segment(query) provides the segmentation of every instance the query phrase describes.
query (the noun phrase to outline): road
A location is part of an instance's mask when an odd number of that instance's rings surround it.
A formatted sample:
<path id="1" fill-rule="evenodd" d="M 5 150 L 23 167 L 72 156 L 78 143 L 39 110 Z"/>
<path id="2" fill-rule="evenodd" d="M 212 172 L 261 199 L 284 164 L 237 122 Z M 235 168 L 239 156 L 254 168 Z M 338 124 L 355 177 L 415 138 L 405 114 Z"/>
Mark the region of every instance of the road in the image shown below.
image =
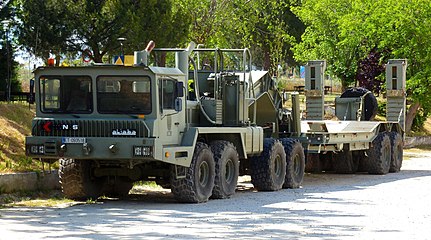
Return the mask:
<path id="1" fill-rule="evenodd" d="M 132 195 L 130 200 L 105 200 L 99 203 L 52 208 L 12 208 L 0 210 L 0 239 L 50 239 L 54 238 L 69 239 L 271 239 L 431 239 L 431 233 L 431 152 L 417 151 L 408 151 L 405 155 L 405 159 L 400 173 L 381 176 L 364 174 L 347 175 L 325 174 L 306 175 L 303 188 L 299 189 L 289 189 L 276 192 L 254 192 L 249 182 L 240 183 L 237 192 L 231 199 L 213 200 L 203 204 L 182 204 L 176 203 L 169 191 L 153 191 L 138 195 Z"/>

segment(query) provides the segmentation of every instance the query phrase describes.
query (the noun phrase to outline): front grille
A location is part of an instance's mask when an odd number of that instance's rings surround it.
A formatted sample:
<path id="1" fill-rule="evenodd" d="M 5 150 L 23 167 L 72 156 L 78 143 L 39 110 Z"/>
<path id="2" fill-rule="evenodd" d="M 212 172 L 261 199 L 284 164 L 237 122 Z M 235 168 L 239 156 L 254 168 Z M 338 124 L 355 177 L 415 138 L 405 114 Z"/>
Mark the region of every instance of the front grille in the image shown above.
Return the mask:
<path id="1" fill-rule="evenodd" d="M 139 120 L 132 121 L 128 120 L 37 120 L 32 129 L 32 136 L 44 136 L 67 137 L 117 137 L 136 138 L 149 137 L 147 129 L 143 121 Z"/>

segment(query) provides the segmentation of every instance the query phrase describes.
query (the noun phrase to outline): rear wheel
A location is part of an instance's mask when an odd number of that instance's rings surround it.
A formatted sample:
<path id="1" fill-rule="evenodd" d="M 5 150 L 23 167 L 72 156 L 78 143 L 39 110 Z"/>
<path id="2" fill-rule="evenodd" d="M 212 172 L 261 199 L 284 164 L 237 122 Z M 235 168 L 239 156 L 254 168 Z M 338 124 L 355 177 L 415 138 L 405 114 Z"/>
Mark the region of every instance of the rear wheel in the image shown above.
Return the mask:
<path id="1" fill-rule="evenodd" d="M 122 198 L 126 197 L 129 193 L 133 186 L 133 183 L 129 178 L 125 177 L 119 177 L 111 176 L 106 178 L 104 186 L 103 193 L 104 194 L 109 197 L 117 197 Z"/>
<path id="2" fill-rule="evenodd" d="M 357 172 L 367 172 L 369 168 L 368 165 L 368 158 L 366 155 L 366 151 L 364 150 L 353 151 L 353 158 L 356 158 L 358 162 L 358 168 Z"/>
<path id="3" fill-rule="evenodd" d="M 285 181 L 283 187 L 286 188 L 299 188 L 302 184 L 304 176 L 305 166 L 305 161 L 304 150 L 300 142 L 294 139 L 286 138 L 282 140 L 285 151 L 287 164 Z M 316 153 L 317 159 L 319 159 L 319 155 Z"/>
<path id="4" fill-rule="evenodd" d="M 386 133 L 379 133 L 377 137 L 373 140 L 372 145 L 367 151 L 368 159 L 368 172 L 371 174 L 386 174 L 389 172 L 391 161 L 391 143 L 389 135 Z"/>
<path id="5" fill-rule="evenodd" d="M 207 144 L 201 142 L 197 142 L 190 167 L 186 169 L 184 178 L 176 178 L 176 172 L 174 167 L 171 174 L 172 178 L 171 183 L 171 190 L 177 200 L 181 202 L 194 203 L 207 202 L 210 196 L 211 196 L 214 185 L 215 173 L 215 165 L 213 155 Z"/>
<path id="6" fill-rule="evenodd" d="M 334 154 L 334 158 L 333 166 L 336 173 L 343 174 L 348 174 L 355 173 L 358 169 L 359 159 L 354 157 L 352 151 L 350 151 L 347 144 L 345 144 L 343 148 L 343 151 Z"/>
<path id="7" fill-rule="evenodd" d="M 309 154 L 305 154 L 306 158 L 305 163 L 305 172 L 312 173 L 321 173 L 322 171 L 322 162 L 320 158 L 320 154 L 313 154 L 307 153 Z M 286 146 L 285 147 L 286 149 Z"/>
<path id="8" fill-rule="evenodd" d="M 220 199 L 227 198 L 234 194 L 236 189 L 238 179 L 239 171 L 239 159 L 238 154 L 234 145 L 227 141 L 216 141 L 211 144 L 211 149 L 214 155 L 215 167 L 215 176 L 214 187 L 211 198 Z"/>
<path id="9" fill-rule="evenodd" d="M 285 180 L 286 172 L 286 155 L 283 146 L 281 142 L 275 139 L 270 138 L 266 138 L 264 141 L 264 148 L 262 153 L 260 156 L 251 158 L 251 179 L 254 186 L 257 190 L 266 191 L 276 191 L 281 189 Z"/>
<path id="10" fill-rule="evenodd" d="M 90 160 L 84 160 L 70 159 L 64 158 L 60 160 L 59 177 L 62 190 L 65 196 L 68 198 L 76 200 L 97 199 L 100 195 L 102 190 L 103 184 L 103 179 L 94 177 L 92 173 L 92 168 Z"/>
<path id="11" fill-rule="evenodd" d="M 399 172 L 401 168 L 402 164 L 403 156 L 403 140 L 401 134 L 400 134 L 396 132 L 391 132 L 390 136 L 391 144 L 391 161 L 390 168 L 389 172 Z"/>

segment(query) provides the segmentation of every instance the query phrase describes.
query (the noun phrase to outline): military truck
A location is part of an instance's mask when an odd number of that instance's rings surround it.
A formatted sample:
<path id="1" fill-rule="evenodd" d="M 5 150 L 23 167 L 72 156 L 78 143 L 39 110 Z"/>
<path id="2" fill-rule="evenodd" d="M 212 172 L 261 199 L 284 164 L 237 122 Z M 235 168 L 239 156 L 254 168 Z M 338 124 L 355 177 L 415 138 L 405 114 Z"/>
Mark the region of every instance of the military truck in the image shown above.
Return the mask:
<path id="1" fill-rule="evenodd" d="M 177 201 L 195 203 L 204 202 L 211 198 L 227 198 L 234 195 L 239 175 L 249 174 L 255 189 L 262 191 L 275 191 L 284 188 L 299 188 L 304 178 L 305 156 L 320 155 L 329 151 L 339 154 L 358 149 L 365 151 L 382 142 L 387 143 L 387 136 L 393 132 L 403 135 L 398 122 L 375 123 L 367 136 L 359 141 L 343 138 L 344 142 L 334 142 L 333 132 L 327 134 L 318 127 L 320 121 L 315 120 L 301 123 L 301 119 L 298 94 L 291 94 L 292 109 L 283 109 L 286 96 L 278 91 L 276 81 L 267 71 L 254 71 L 249 49 L 198 49 L 191 43 L 187 49 L 165 48 L 154 49 L 154 43 L 150 43 L 145 50 L 135 52 L 134 66 L 104 64 L 79 67 L 41 67 L 35 70 L 36 116 L 32 123 L 32 135 L 26 138 L 26 155 L 47 162 L 60 160 L 59 171 L 61 186 L 65 196 L 74 199 L 96 198 L 100 196 L 122 196 L 127 195 L 134 181 L 153 180 L 163 187 L 170 188 Z M 175 55 L 175 65 L 170 67 L 151 65 L 151 55 L 171 53 Z M 392 149 L 384 148 L 385 156 L 375 155 L 365 156 L 366 161 L 382 165 L 382 160 L 392 156 Z M 205 59 L 206 63 L 200 63 L 204 54 L 212 57 Z M 357 142 L 362 143 L 361 147 L 356 146 Z"/>

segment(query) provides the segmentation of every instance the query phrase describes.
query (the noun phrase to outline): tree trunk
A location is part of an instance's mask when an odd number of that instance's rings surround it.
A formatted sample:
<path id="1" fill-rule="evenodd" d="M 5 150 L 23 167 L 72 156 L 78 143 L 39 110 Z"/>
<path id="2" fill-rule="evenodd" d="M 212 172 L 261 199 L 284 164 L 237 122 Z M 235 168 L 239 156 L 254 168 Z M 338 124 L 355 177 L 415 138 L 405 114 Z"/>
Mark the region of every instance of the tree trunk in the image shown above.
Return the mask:
<path id="1" fill-rule="evenodd" d="M 60 66 L 60 62 L 61 58 L 59 53 L 56 53 L 55 58 L 55 62 L 56 60 L 55 65 L 56 66 L 58 66 L 56 67 Z"/>
<path id="2" fill-rule="evenodd" d="M 342 82 L 341 90 L 342 94 L 346 89 L 348 89 L 349 86 L 347 82 L 346 78 L 341 78 L 341 84 Z"/>
<path id="3" fill-rule="evenodd" d="M 269 48 L 265 47 L 264 48 L 264 70 L 270 71 L 271 73 L 271 59 L 270 52 Z"/>
<path id="4" fill-rule="evenodd" d="M 103 59 L 102 61 L 103 55 L 101 55 L 99 51 L 94 50 L 93 53 L 93 61 L 96 63 L 103 63 Z"/>
<path id="5" fill-rule="evenodd" d="M 413 121 L 418 111 L 418 110 L 421 106 L 419 102 L 414 102 L 409 108 L 406 115 L 405 132 L 408 133 L 411 131 L 411 126 L 412 128 Z"/>

